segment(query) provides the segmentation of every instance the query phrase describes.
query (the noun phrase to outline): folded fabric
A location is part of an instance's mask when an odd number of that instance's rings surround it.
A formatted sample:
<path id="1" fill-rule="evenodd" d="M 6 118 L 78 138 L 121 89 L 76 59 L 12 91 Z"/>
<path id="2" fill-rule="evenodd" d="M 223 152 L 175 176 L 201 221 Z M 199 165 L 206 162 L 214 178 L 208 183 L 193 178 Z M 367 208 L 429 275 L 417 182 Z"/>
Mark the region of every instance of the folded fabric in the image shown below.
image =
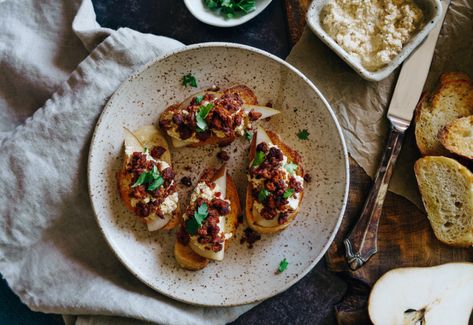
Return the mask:
<path id="1" fill-rule="evenodd" d="M 183 304 L 163 296 L 144 285 L 125 269 L 107 245 L 97 226 L 88 196 L 86 171 L 89 142 L 96 122 L 108 98 L 124 80 L 146 62 L 182 45 L 174 40 L 124 29 L 113 31 L 97 28 L 91 2 L 67 1 L 57 4 L 53 1 L 36 1 L 0 2 L 0 23 L 5 16 L 11 16 L 11 23 L 19 24 L 22 16 L 19 10 L 37 15 L 24 31 L 20 28 L 32 48 L 10 28 L 11 34 L 1 37 L 19 42 L 2 49 L 2 72 L 14 71 L 8 77 L 19 84 L 3 88 L 1 115 L 10 118 L 2 122 L 3 137 L 0 146 L 0 271 L 12 289 L 31 309 L 53 313 L 121 316 L 166 324 L 221 324 L 232 320 L 253 306 L 226 308 L 204 308 Z M 34 34 L 43 35 L 43 25 L 50 21 L 70 24 L 76 10 L 80 13 L 73 23 L 86 47 L 94 50 L 75 69 L 65 82 L 61 82 L 74 64 L 84 57 L 85 49 L 72 34 L 69 27 L 57 26 L 62 32 L 51 28 L 50 35 L 38 36 L 39 40 L 49 40 L 44 44 L 34 42 Z M 45 93 L 57 89 L 51 98 L 30 118 L 24 119 L 22 114 L 28 115 L 42 99 L 35 91 L 34 86 L 47 79 L 52 70 L 55 77 L 41 90 Z M 78 323 L 104 323 L 108 318 L 92 319 L 79 319 Z M 61 42 L 60 37 L 67 37 L 66 49 L 53 47 L 54 41 Z M 24 104 L 24 112 L 19 108 L 22 100 L 28 97 L 28 91 L 35 100 Z M 74 58 L 49 57 L 48 54 L 67 55 L 76 53 Z M 25 66 L 24 71 L 18 73 L 18 60 Z M 13 98 L 19 105 L 7 105 Z M 13 132 L 8 129 L 14 124 L 18 125 Z M 68 64 L 61 70 L 60 63 Z M 117 319 L 110 318 L 111 323 L 116 323 Z M 42 55 L 34 58 L 34 53 Z M 104 41 L 95 47 L 105 37 Z"/>

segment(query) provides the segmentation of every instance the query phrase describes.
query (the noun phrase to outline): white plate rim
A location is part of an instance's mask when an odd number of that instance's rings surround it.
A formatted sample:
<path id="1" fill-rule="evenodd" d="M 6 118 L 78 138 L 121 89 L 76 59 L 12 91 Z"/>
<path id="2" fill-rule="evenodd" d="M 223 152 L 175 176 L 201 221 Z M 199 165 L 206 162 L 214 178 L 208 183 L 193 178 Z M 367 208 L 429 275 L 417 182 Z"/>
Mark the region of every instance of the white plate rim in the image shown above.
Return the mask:
<path id="1" fill-rule="evenodd" d="M 123 81 L 110 98 L 105 105 L 96 123 L 90 144 L 87 165 L 87 178 L 89 197 L 98 226 L 108 245 L 119 260 L 125 267 L 132 274 L 143 283 L 157 292 L 172 299 L 192 305 L 206 307 L 231 307 L 238 306 L 260 302 L 281 293 L 285 291 L 295 284 L 308 274 L 323 257 L 332 243 L 339 229 L 347 206 L 350 181 L 350 168 L 347 148 L 341 127 L 329 103 L 315 85 L 301 72 L 296 68 L 287 62 L 272 54 L 263 50 L 242 44 L 227 42 L 207 42 L 184 46 L 166 53 L 151 60 L 145 64 Z M 173 296 L 172 294 L 165 292 L 145 279 L 138 273 L 134 271 L 125 258 L 120 255 L 119 250 L 112 239 L 108 237 L 100 222 L 95 204 L 91 194 L 92 193 L 90 177 L 91 177 L 91 163 L 92 155 L 96 141 L 98 127 L 101 123 L 106 111 L 111 108 L 110 104 L 126 84 L 141 74 L 151 66 L 158 62 L 176 54 L 206 47 L 219 47 L 241 49 L 265 56 L 283 65 L 305 81 L 309 86 L 319 97 L 334 122 L 342 147 L 343 157 L 343 161 L 345 165 L 345 182 L 344 193 L 340 211 L 334 228 L 331 235 L 321 250 L 320 254 L 316 257 L 308 267 L 295 278 L 284 285 L 279 290 L 268 295 L 251 298 L 240 303 L 214 304 L 199 304 L 194 301 Z"/>

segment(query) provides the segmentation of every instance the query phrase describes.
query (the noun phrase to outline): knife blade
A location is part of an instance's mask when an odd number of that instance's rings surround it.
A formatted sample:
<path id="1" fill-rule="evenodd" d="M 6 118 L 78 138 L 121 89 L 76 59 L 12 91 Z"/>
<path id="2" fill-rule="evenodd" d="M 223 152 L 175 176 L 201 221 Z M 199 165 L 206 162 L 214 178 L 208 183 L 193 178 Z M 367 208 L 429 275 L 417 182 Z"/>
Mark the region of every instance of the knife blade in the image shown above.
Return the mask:
<path id="1" fill-rule="evenodd" d="M 424 41 L 403 64 L 399 76 L 397 80 L 395 89 L 388 110 L 387 117 L 395 128 L 396 127 L 399 131 L 406 131 L 411 122 L 415 108 L 420 98 L 430 67 L 437 41 L 450 0 L 444 0 L 442 3 L 442 16 L 438 24 L 432 30 Z"/>
<path id="2" fill-rule="evenodd" d="M 432 30 L 425 40 L 405 62 L 402 66 L 388 110 L 387 117 L 391 123 L 391 127 L 386 146 L 371 189 L 363 206 L 361 214 L 355 226 L 344 241 L 347 262 L 352 270 L 356 270 L 366 263 L 377 251 L 377 237 L 378 227 L 384 201 L 395 164 L 402 145 L 402 139 L 406 130 L 410 125 L 416 105 L 421 95 L 430 67 L 438 37 L 449 5 L 451 0 L 442 0 L 442 16 L 438 24 Z"/>

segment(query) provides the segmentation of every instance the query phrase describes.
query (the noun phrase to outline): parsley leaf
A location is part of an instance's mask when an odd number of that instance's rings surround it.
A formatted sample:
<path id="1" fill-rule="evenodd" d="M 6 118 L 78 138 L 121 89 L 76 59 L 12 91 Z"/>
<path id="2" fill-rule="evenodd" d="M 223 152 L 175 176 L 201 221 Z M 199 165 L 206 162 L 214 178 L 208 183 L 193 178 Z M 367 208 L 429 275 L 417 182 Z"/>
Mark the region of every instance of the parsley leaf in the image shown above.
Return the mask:
<path id="1" fill-rule="evenodd" d="M 201 226 L 204 220 L 207 218 L 208 214 L 208 207 L 206 203 L 202 203 L 197 209 L 194 213 L 194 214 L 191 218 L 187 220 L 186 225 L 186 230 L 189 234 L 193 235 L 197 233 L 197 231 Z"/>
<path id="2" fill-rule="evenodd" d="M 258 200 L 259 202 L 263 202 L 270 194 L 270 192 L 265 189 L 262 189 L 258 194 Z"/>
<path id="3" fill-rule="evenodd" d="M 284 272 L 287 268 L 289 263 L 287 261 L 285 257 L 279 264 L 278 271 L 280 273 Z"/>
<path id="4" fill-rule="evenodd" d="M 252 133 L 247 130 L 245 130 L 245 136 L 247 140 L 251 141 L 253 137 L 253 133 Z"/>
<path id="5" fill-rule="evenodd" d="M 252 166 L 257 166 L 261 164 L 265 159 L 265 153 L 261 151 L 256 151 L 255 157 L 253 161 Z"/>
<path id="6" fill-rule="evenodd" d="M 200 107 L 196 115 L 197 132 L 203 132 L 209 128 L 205 119 L 210 111 L 213 107 L 214 105 L 211 103 L 207 103 L 209 104 Z"/>
<path id="7" fill-rule="evenodd" d="M 284 165 L 284 169 L 290 174 L 293 175 L 298 168 L 298 165 L 291 162 L 288 163 Z"/>
<path id="8" fill-rule="evenodd" d="M 310 135 L 308 131 L 306 130 L 308 129 L 304 129 L 300 130 L 297 134 L 298 138 L 302 140 L 308 140 L 308 136 Z"/>
<path id="9" fill-rule="evenodd" d="M 289 188 L 286 190 L 285 191 L 282 196 L 283 196 L 284 199 L 287 199 L 293 195 L 295 191 L 294 189 Z"/>
<path id="10" fill-rule="evenodd" d="M 199 95 L 195 97 L 194 101 L 196 104 L 200 104 L 202 101 L 204 97 L 203 95 Z"/>
<path id="11" fill-rule="evenodd" d="M 133 188 L 140 185 L 144 185 L 147 184 L 148 186 L 147 190 L 149 191 L 153 191 L 155 190 L 164 184 L 164 180 L 160 174 L 156 166 L 157 165 L 154 165 L 152 170 L 150 171 L 144 172 L 140 174 L 138 178 L 135 182 L 131 187 Z"/>
<path id="12" fill-rule="evenodd" d="M 217 13 L 222 15 L 228 18 L 232 18 L 238 14 L 245 14 L 252 11 L 256 8 L 256 0 L 204 0 L 204 3 L 207 8 L 217 11 Z"/>
<path id="13" fill-rule="evenodd" d="M 182 80 L 183 85 L 186 87 L 188 86 L 197 87 L 197 82 L 195 77 L 190 73 L 186 75 L 185 75 Z"/>

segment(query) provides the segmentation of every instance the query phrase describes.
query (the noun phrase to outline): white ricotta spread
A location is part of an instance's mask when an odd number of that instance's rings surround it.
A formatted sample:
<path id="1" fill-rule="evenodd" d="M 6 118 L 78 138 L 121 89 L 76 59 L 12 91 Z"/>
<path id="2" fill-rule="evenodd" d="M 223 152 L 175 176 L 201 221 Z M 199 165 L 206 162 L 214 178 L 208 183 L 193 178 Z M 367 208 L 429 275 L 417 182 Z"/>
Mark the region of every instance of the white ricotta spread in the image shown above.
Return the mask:
<path id="1" fill-rule="evenodd" d="M 321 20 L 324 30 L 345 50 L 351 55 L 359 59 L 362 65 L 370 71 L 376 71 L 392 61 L 423 23 L 423 14 L 420 8 L 411 0 L 330 0 L 321 12 Z"/>

